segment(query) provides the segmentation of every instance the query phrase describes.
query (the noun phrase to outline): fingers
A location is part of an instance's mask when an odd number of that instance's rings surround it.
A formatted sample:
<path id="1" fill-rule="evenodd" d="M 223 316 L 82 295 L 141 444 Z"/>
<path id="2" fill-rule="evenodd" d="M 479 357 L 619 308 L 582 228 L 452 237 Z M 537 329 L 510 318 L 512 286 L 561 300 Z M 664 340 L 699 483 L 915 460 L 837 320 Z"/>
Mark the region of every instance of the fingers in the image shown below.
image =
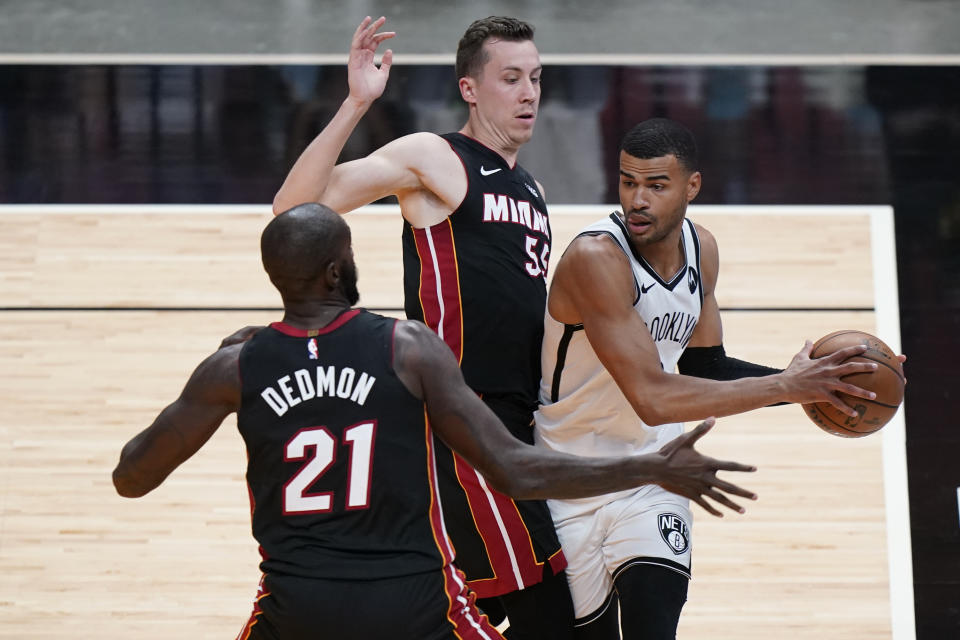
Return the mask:
<path id="1" fill-rule="evenodd" d="M 393 53 L 391 49 L 387 49 L 384 54 L 381 60 L 380 71 L 385 74 L 388 74 L 390 69 L 392 65 L 392 61 Z"/>
<path id="2" fill-rule="evenodd" d="M 875 392 L 869 391 L 848 383 L 841 383 L 836 386 L 836 391 L 844 393 L 855 397 L 864 398 L 869 400 L 873 400 L 877 397 Z"/>
<path id="3" fill-rule="evenodd" d="M 757 494 L 753 492 L 732 483 L 716 478 L 712 484 L 718 489 L 726 493 L 746 498 L 753 500 L 757 500 Z"/>
<path id="4" fill-rule="evenodd" d="M 801 355 L 807 358 L 809 358 L 812 350 L 813 344 L 812 340 L 806 340 L 803 346 L 798 355 Z"/>
<path id="5" fill-rule="evenodd" d="M 739 463 L 731 461 L 718 460 L 716 463 L 716 470 L 746 472 L 754 472 L 757 470 L 756 466 Z"/>
<path id="6" fill-rule="evenodd" d="M 377 33 L 378 29 L 385 23 L 386 18 L 382 16 L 375 21 L 371 21 L 371 18 L 367 15 L 358 27 L 353 36 L 353 46 L 360 48 L 366 48 L 375 49 L 382 41 L 396 36 L 395 32 L 387 32 Z"/>
<path id="7" fill-rule="evenodd" d="M 357 40 L 361 33 L 364 32 L 372 20 L 370 16 L 366 16 L 361 22 L 355 31 L 352 39 Z"/>
<path id="8" fill-rule="evenodd" d="M 855 418 L 860 414 L 851 406 L 847 404 L 835 394 L 828 394 L 828 400 L 832 406 L 847 415 Z M 863 390 L 856 387 L 853 388 L 863 393 L 867 393 Z M 846 387 L 851 385 L 842 385 Z M 852 393 L 849 395 L 858 395 Z M 860 397 L 865 397 L 861 395 Z"/>
<path id="9" fill-rule="evenodd" d="M 843 362 L 852 357 L 862 354 L 868 350 L 868 346 L 863 344 L 858 344 L 845 347 L 837 350 L 825 357 L 829 359 L 832 362 Z"/>
<path id="10" fill-rule="evenodd" d="M 707 494 L 711 499 L 732 510 L 740 514 L 745 513 L 745 509 L 731 500 L 724 494 L 718 491 L 712 490 L 707 492 Z"/>
<path id="11" fill-rule="evenodd" d="M 723 517 L 722 513 L 711 505 L 701 496 L 697 496 L 692 499 L 709 513 L 717 517 Z"/>
<path id="12" fill-rule="evenodd" d="M 688 446 L 692 446 L 715 425 L 716 421 L 714 417 L 709 417 L 688 433 L 687 438 L 687 442 Z"/>

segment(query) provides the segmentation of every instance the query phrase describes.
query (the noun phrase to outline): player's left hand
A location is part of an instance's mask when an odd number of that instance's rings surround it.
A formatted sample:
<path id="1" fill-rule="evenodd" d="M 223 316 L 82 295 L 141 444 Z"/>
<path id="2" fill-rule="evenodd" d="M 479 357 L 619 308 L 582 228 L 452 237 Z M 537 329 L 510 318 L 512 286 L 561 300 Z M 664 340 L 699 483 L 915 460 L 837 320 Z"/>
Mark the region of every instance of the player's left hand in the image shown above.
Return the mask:
<path id="1" fill-rule="evenodd" d="M 246 326 L 236 331 L 223 339 L 219 345 L 218 350 L 228 346 L 248 341 L 255 333 L 266 327 L 262 326 L 250 326 Z"/>
<path id="2" fill-rule="evenodd" d="M 657 475 L 657 484 L 669 491 L 693 500 L 712 515 L 722 517 L 722 513 L 704 499 L 708 497 L 722 505 L 739 513 L 744 513 L 745 509 L 729 499 L 727 494 L 753 499 L 757 498 L 755 493 L 718 478 L 716 474 L 719 470 L 749 472 L 756 471 L 755 467 L 731 461 L 718 460 L 700 453 L 694 448 L 694 444 L 714 426 L 716 420 L 711 417 L 702 422 L 694 429 L 679 436 L 662 447 L 657 454 L 665 462 Z"/>
<path id="3" fill-rule="evenodd" d="M 381 96 L 385 88 L 392 62 L 392 49 L 384 51 L 379 68 L 374 61 L 375 55 L 380 43 L 395 36 L 395 32 L 377 32 L 387 19 L 381 17 L 374 21 L 368 16 L 359 25 L 352 39 L 348 63 L 348 82 L 350 93 L 350 98 L 360 104 L 367 105 Z"/>

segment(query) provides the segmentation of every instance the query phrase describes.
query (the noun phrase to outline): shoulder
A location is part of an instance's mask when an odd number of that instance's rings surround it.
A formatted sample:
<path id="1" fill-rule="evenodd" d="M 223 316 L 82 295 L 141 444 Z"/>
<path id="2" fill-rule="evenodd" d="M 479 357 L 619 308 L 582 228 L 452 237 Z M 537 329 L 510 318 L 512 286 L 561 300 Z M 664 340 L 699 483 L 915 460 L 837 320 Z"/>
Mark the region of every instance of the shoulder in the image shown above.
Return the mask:
<path id="1" fill-rule="evenodd" d="M 409 353 L 413 351 L 419 352 L 424 348 L 431 348 L 437 343 L 445 346 L 437 335 L 423 323 L 417 320 L 396 320 L 394 328 L 394 339 L 395 349 L 399 352 Z"/>
<path id="2" fill-rule="evenodd" d="M 239 396 L 241 389 L 241 380 L 239 368 L 239 360 L 241 352 L 245 347 L 247 343 L 239 343 L 220 348 L 202 361 L 197 367 L 191 376 L 184 390 L 184 396 L 202 397 L 206 400 L 233 404 L 239 401 Z"/>
<path id="3" fill-rule="evenodd" d="M 416 132 L 395 139 L 375 151 L 373 155 L 399 155 L 406 154 L 413 158 L 422 157 L 418 154 L 454 153 L 449 143 L 439 135 L 428 132 Z"/>
<path id="4" fill-rule="evenodd" d="M 601 229 L 588 229 L 573 239 L 564 254 L 564 258 L 569 254 L 572 260 L 590 262 L 598 262 L 605 263 L 612 260 L 618 262 L 629 262 L 623 249 L 611 233 Z"/>
<path id="5" fill-rule="evenodd" d="M 700 263 L 701 275 L 704 286 L 704 291 L 708 293 L 712 292 L 716 284 L 719 270 L 719 254 L 718 245 L 715 237 L 711 232 L 701 225 L 694 223 L 700 246 Z"/>
<path id="6" fill-rule="evenodd" d="M 696 231 L 700 246 L 701 254 L 701 261 L 705 263 L 713 263 L 718 261 L 718 245 L 715 237 L 706 227 L 694 222 L 693 225 Z"/>
<path id="7" fill-rule="evenodd" d="M 572 281 L 580 284 L 594 280 L 603 280 L 620 275 L 633 277 L 629 260 L 622 248 L 610 234 L 603 232 L 588 232 L 575 237 L 564 252 L 557 266 L 554 279 L 558 282 Z"/>

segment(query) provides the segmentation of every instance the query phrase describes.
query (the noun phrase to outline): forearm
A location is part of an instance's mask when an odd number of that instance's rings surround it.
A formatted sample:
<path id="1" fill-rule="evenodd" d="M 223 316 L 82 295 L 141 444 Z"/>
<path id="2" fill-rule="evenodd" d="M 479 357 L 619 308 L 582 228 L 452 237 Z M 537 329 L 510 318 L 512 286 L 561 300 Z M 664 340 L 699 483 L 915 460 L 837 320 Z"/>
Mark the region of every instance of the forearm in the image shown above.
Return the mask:
<path id="1" fill-rule="evenodd" d="M 700 420 L 710 416 L 721 417 L 745 412 L 785 400 L 786 388 L 781 373 L 764 376 L 719 381 L 661 372 L 655 376 L 641 382 L 630 381 L 627 389 L 621 388 L 639 416 L 647 425 L 654 426 L 667 423 Z"/>
<path id="2" fill-rule="evenodd" d="M 663 465 L 661 457 L 656 454 L 649 454 L 618 458 L 590 458 L 565 454 L 527 445 L 504 458 L 504 465 L 509 471 L 503 475 L 503 482 L 493 482 L 495 488 L 516 499 L 575 499 L 624 490 L 647 484 L 654 484 L 661 473 Z"/>
<path id="3" fill-rule="evenodd" d="M 321 202 L 330 180 L 333 169 L 346 142 L 363 116 L 369 108 L 370 104 L 360 104 L 347 97 L 333 118 L 321 132 L 307 147 L 294 164 L 273 201 L 273 214 L 277 215 L 297 205 L 309 202 Z"/>
<path id="4" fill-rule="evenodd" d="M 164 433 L 148 428 L 129 441 L 122 449 L 119 461 L 112 475 L 113 483 L 119 495 L 126 497 L 140 497 L 157 488 L 179 463 L 166 459 L 154 460 L 157 450 L 165 453 L 181 451 L 182 441 L 176 432 Z M 178 458 L 179 456 L 164 456 Z"/>
<path id="5" fill-rule="evenodd" d="M 716 380 L 733 380 L 748 377 L 760 377 L 780 373 L 782 370 L 729 357 L 722 345 L 708 347 L 688 347 L 680 358 L 678 364 L 678 370 L 681 374 L 691 376 Z"/>
<path id="6" fill-rule="evenodd" d="M 678 363 L 678 371 L 684 375 L 715 380 L 734 380 L 749 377 L 762 377 L 779 373 L 784 370 L 749 362 L 728 356 L 722 345 L 707 347 L 689 347 L 685 350 Z M 774 405 L 788 404 L 786 402 L 775 402 Z"/>

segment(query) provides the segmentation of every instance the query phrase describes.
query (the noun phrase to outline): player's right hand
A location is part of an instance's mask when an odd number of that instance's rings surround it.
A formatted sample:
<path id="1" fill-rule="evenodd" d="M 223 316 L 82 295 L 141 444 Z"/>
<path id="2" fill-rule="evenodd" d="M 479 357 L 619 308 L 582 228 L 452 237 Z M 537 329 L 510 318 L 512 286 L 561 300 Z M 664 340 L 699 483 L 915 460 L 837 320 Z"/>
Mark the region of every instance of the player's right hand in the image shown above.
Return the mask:
<path id="1" fill-rule="evenodd" d="M 827 402 L 851 417 L 857 417 L 857 411 L 838 396 L 838 392 L 871 400 L 875 399 L 876 393 L 844 381 L 844 377 L 852 374 L 871 372 L 878 368 L 875 362 L 855 361 L 849 359 L 867 351 L 867 345 L 851 345 L 819 358 L 811 358 L 813 343 L 807 339 L 803 348 L 794 357 L 783 374 L 788 383 L 788 400 L 801 404 Z"/>
<path id="2" fill-rule="evenodd" d="M 758 497 L 755 493 L 718 478 L 716 474 L 719 470 L 749 472 L 757 470 L 752 466 L 730 461 L 718 460 L 700 453 L 694 448 L 694 444 L 714 426 L 716 420 L 712 417 L 705 420 L 692 430 L 681 435 L 663 446 L 656 455 L 662 458 L 662 468 L 658 474 L 656 483 L 668 491 L 688 498 L 694 501 L 712 515 L 722 517 L 722 513 L 704 499 L 708 497 L 726 507 L 739 513 L 744 513 L 744 509 L 728 498 L 727 494 L 748 498 L 754 500 Z"/>
<path id="3" fill-rule="evenodd" d="M 374 21 L 368 15 L 360 24 L 354 34 L 351 45 L 348 62 L 348 82 L 350 91 L 349 98 L 360 105 L 368 105 L 381 96 L 385 88 L 392 62 L 392 50 L 387 49 L 383 55 L 379 69 L 374 62 L 376 51 L 380 43 L 395 36 L 395 32 L 376 32 L 385 22 L 385 17 L 381 17 Z"/>

